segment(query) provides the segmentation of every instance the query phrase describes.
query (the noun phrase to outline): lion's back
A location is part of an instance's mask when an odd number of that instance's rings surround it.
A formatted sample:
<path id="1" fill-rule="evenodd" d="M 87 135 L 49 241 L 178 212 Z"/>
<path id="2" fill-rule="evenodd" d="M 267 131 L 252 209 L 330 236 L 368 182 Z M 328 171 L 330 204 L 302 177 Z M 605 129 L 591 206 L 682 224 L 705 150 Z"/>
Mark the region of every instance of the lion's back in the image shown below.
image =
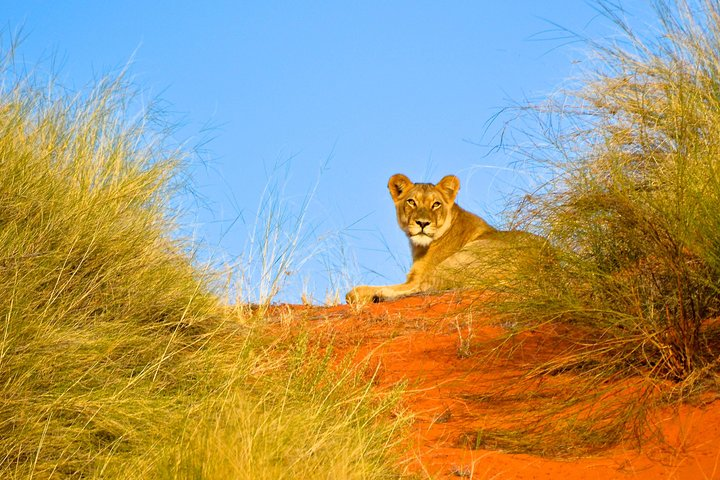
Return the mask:
<path id="1" fill-rule="evenodd" d="M 496 230 L 481 234 L 458 250 L 449 255 L 442 261 L 426 272 L 428 282 L 435 289 L 448 289 L 478 287 L 485 288 L 496 286 L 522 273 L 526 267 L 538 259 L 546 243 L 544 238 L 522 231 L 505 231 Z"/>

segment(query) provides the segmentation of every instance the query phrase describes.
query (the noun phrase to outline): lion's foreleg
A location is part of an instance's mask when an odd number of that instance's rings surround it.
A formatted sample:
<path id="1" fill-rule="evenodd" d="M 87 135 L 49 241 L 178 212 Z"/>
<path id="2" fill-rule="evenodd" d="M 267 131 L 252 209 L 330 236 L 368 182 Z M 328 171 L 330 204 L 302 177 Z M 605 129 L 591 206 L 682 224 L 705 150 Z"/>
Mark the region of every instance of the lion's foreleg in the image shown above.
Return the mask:
<path id="1" fill-rule="evenodd" d="M 407 282 L 403 284 L 384 286 L 359 286 L 352 289 L 346 296 L 346 300 L 348 304 L 356 304 L 375 303 L 383 301 L 392 300 L 416 293 L 420 291 L 419 284 Z"/>

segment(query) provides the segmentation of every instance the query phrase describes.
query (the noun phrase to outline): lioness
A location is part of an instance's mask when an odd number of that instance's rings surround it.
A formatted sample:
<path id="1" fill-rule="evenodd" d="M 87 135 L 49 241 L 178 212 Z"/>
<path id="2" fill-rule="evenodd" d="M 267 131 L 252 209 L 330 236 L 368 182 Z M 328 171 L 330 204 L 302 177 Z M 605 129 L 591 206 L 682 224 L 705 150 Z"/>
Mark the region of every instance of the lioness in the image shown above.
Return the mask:
<path id="1" fill-rule="evenodd" d="M 346 301 L 353 304 L 390 300 L 421 292 L 475 286 L 487 287 L 495 283 L 506 281 L 517 267 L 521 251 L 527 247 L 537 250 L 542 239 L 526 232 L 516 231 L 498 231 L 478 216 L 461 208 L 454 202 L 461 184 L 455 175 L 444 176 L 436 185 L 425 183 L 414 183 L 404 174 L 396 174 L 389 179 L 388 187 L 396 208 L 398 224 L 409 238 L 413 261 L 405 283 L 387 286 L 356 286 L 346 296 Z"/>

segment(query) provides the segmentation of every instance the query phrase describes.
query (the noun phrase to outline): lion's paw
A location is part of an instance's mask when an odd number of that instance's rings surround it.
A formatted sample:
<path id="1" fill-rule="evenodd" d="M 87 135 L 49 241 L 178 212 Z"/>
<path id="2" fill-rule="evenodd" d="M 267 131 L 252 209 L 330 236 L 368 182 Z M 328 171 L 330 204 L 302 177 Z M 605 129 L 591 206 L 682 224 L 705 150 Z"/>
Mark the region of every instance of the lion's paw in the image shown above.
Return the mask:
<path id="1" fill-rule="evenodd" d="M 357 286 L 347 293 L 346 298 L 346 303 L 353 305 L 358 305 L 370 303 L 376 303 L 382 300 L 377 287 L 365 286 Z"/>

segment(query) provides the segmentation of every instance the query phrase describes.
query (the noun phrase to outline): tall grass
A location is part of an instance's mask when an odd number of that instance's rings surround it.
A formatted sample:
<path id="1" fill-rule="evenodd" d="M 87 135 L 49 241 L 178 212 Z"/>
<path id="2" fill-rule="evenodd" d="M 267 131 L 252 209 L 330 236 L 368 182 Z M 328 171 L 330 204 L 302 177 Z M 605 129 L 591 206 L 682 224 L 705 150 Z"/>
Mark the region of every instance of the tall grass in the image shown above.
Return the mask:
<path id="1" fill-rule="evenodd" d="M 319 252 L 319 241 L 313 238 L 313 232 L 308 223 L 307 215 L 318 186 L 317 180 L 302 199 L 299 206 L 292 205 L 286 198 L 286 190 L 289 174 L 286 169 L 284 176 L 276 165 L 262 193 L 259 205 L 240 266 L 242 274 L 238 280 L 238 300 L 246 303 L 250 302 L 268 306 L 287 285 L 290 278 L 297 275 L 304 265 Z"/>
<path id="2" fill-rule="evenodd" d="M 297 179 L 291 177 L 292 158 L 276 165 L 269 171 L 269 178 L 261 195 L 257 211 L 250 227 L 247 241 L 242 256 L 238 259 L 237 274 L 234 280 L 236 302 L 259 305 L 266 309 L 272 302 L 300 302 L 304 304 L 323 303 L 327 305 L 340 304 L 340 298 L 351 288 L 357 267 L 347 248 L 346 237 L 349 227 L 321 231 L 324 221 L 310 217 L 322 176 L 332 157 L 330 155 L 320 167 L 316 178 L 301 195 L 290 195 L 289 190 L 298 188 Z"/>
<path id="3" fill-rule="evenodd" d="M 121 81 L 103 81 L 84 98 L 72 97 L 34 86 L 30 78 L 19 78 L 4 87 L 0 101 L 0 308 L 3 327 L 0 360 L 0 415 L 3 474 L 20 477 L 92 472 L 103 466 L 104 459 L 127 448 L 134 438 L 160 432 L 163 428 L 153 418 L 180 413 L 171 393 L 191 380 L 191 375 L 181 367 L 202 344 L 204 335 L 214 328 L 212 320 L 216 305 L 201 274 L 184 258 L 182 245 L 168 237 L 172 222 L 163 204 L 174 170 L 182 158 L 159 147 L 143 130 L 143 121 L 127 122 Z"/>
<path id="4" fill-rule="evenodd" d="M 574 86 L 547 101 L 523 108 L 523 118 L 532 120 L 531 148 L 525 150 L 528 163 L 551 179 L 522 201 L 518 207 L 520 223 L 543 234 L 553 246 L 553 261 L 542 265 L 516 285 L 518 294 L 503 309 L 520 328 L 567 321 L 583 327 L 585 335 L 574 350 L 533 373 L 541 376 L 574 370 L 589 380 L 588 389 L 599 389 L 610 378 L 641 375 L 649 382 L 639 393 L 662 385 L 660 397 L 682 397 L 717 383 L 718 347 L 714 320 L 720 312 L 720 118 L 720 4 L 713 1 L 657 1 L 657 34 L 637 35 L 617 11 L 600 4 L 622 34 L 611 42 L 591 43 L 591 67 Z M 658 395 L 643 395 L 647 399 L 658 399 Z"/>
<path id="5" fill-rule="evenodd" d="M 397 452 L 395 439 L 404 420 L 393 421 L 388 417 L 398 400 L 396 393 L 379 397 L 371 391 L 372 383 L 368 381 L 362 371 L 345 365 L 342 369 L 332 368 L 331 350 L 323 354 L 309 346 L 306 335 L 290 345 L 278 345 L 282 353 L 274 352 L 273 357 L 283 359 L 284 375 L 253 375 L 252 395 L 248 395 L 248 385 L 243 389 L 230 389 L 214 400 L 215 405 L 191 420 L 192 426 L 186 430 L 187 439 L 181 445 L 172 445 L 156 473 L 159 478 L 233 478 L 274 479 L 317 478 L 336 479 L 395 478 L 393 459 Z"/>
<path id="6" fill-rule="evenodd" d="M 259 334 L 251 319 L 238 317 L 217 299 L 213 273 L 193 262 L 193 246 L 179 239 L 170 205 L 186 155 L 182 150 L 168 147 L 165 127 L 146 111 L 137 114 L 131 91 L 121 78 L 101 80 L 93 89 L 74 95 L 52 83 L 17 74 L 9 55 L 3 65 L 0 93 L 0 451 L 0 477 L 5 478 L 234 478 L 334 478 L 337 471 L 350 478 L 379 478 L 392 474 L 392 456 L 386 449 L 397 423 L 386 416 L 391 404 L 370 394 L 357 375 L 337 373 L 323 356 L 301 349 L 303 342 L 276 344 Z"/>

